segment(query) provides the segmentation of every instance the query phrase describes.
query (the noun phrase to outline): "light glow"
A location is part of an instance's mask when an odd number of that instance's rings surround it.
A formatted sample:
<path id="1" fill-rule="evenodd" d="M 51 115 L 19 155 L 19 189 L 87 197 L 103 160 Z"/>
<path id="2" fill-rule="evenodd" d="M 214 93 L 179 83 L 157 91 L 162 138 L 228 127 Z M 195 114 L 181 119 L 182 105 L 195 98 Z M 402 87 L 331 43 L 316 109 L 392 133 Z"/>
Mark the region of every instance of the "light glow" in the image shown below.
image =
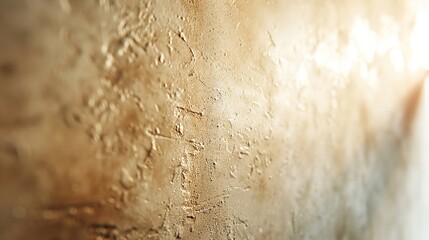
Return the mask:
<path id="1" fill-rule="evenodd" d="M 411 51 L 410 70 L 413 71 L 420 69 L 429 70 L 429 33 L 428 29 L 429 23 L 429 12 L 427 6 L 421 8 L 417 16 L 415 27 L 410 37 Z"/>

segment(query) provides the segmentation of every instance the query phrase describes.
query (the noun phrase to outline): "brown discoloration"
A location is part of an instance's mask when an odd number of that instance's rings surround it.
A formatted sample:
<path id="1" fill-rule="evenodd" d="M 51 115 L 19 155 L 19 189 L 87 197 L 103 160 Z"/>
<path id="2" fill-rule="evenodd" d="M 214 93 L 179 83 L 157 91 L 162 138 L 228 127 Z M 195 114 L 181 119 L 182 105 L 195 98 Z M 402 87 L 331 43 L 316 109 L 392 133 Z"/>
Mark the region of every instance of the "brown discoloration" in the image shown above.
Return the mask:
<path id="1" fill-rule="evenodd" d="M 422 93 L 424 89 L 425 79 L 429 76 L 428 73 L 425 73 L 423 78 L 419 81 L 417 83 L 411 90 L 405 100 L 405 104 L 404 109 L 405 109 L 404 116 L 404 125 L 405 133 L 406 135 L 410 134 L 411 129 L 413 125 L 414 120 L 417 113 L 417 110 L 421 104 L 422 98 Z"/>
<path id="2" fill-rule="evenodd" d="M 403 160 L 402 136 L 397 127 L 403 125 L 408 133 L 416 113 L 421 86 L 408 93 L 409 82 L 395 81 L 407 74 L 391 76 L 392 65 L 387 55 L 378 55 L 369 61 L 352 36 L 356 18 L 360 18 L 360 31 L 386 32 L 378 15 L 384 13 L 401 27 L 410 25 L 405 13 L 414 15 L 405 2 L 396 5 L 389 2 L 345 2 L 223 1 L 206 0 L 202 1 L 62 1 L 53 4 L 47 1 L 4 0 L 0 4 L 0 130 L 0 239 L 26 239 L 30 236 L 40 239 L 265 239 L 360 239 L 388 229 L 390 221 L 376 210 L 391 210 L 384 203 L 395 203 L 387 196 L 402 188 L 398 176 L 406 178 L 407 161 Z M 375 87 L 361 73 L 365 67 L 377 72 L 377 83 Z M 349 59 L 347 48 L 358 51 L 356 59 Z M 405 110 L 403 123 L 397 112 L 404 104 Z M 405 100 L 396 100 L 397 94 L 410 96 Z"/>

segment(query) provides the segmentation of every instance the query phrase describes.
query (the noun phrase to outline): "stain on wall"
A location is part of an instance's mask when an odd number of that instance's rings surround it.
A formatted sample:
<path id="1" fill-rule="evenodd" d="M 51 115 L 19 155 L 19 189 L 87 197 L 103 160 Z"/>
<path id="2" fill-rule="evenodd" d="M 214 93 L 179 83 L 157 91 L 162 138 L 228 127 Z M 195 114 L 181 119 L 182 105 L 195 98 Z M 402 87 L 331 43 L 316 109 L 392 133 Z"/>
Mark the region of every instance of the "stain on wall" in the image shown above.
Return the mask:
<path id="1" fill-rule="evenodd" d="M 408 195 L 401 194 L 404 180 L 410 175 L 409 137 L 415 109 L 422 73 L 407 62 L 414 56 L 408 38 L 415 26 L 417 1 L 328 1 L 324 2 L 250 1 L 162 1 L 143 0 L 39 1 L 1 0 L 0 8 L 0 239 L 7 239 L 219 239 L 381 239 L 407 239 L 405 233 Z"/>

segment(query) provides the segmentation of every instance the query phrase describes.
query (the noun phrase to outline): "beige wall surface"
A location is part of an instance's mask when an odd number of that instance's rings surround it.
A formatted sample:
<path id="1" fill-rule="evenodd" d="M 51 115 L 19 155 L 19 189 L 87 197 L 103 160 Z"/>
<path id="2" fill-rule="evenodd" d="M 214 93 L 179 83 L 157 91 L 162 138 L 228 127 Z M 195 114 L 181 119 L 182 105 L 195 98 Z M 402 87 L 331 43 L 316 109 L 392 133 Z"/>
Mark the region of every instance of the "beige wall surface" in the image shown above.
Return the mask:
<path id="1" fill-rule="evenodd" d="M 126 0 L 68 0 L 50 1 L 0 0 L 0 239 L 258 239 L 424 239 L 419 231 L 426 226 L 419 220 L 424 202 L 415 200 L 421 194 L 425 154 L 423 150 L 415 150 L 419 130 L 414 123 L 419 111 L 426 57 L 429 53 L 425 33 L 427 6 L 422 1 L 310 1 Z"/>

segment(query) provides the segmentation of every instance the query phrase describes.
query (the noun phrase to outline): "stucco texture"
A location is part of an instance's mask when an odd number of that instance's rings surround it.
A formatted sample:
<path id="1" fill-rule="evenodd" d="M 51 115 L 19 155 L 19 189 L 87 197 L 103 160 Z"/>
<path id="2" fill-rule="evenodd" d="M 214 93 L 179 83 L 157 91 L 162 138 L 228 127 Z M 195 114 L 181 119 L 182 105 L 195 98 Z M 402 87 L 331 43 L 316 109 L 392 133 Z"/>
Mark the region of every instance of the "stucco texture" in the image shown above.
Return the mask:
<path id="1" fill-rule="evenodd" d="M 410 153 L 414 118 L 424 75 L 412 43 L 421 1 L 265 1 L 165 0 L 161 1 L 71 0 L 50 1 L 0 0 L 0 239 L 114 239 L 118 240 L 157 239 L 408 239 L 409 211 L 415 192 L 410 183 L 417 162 Z"/>

